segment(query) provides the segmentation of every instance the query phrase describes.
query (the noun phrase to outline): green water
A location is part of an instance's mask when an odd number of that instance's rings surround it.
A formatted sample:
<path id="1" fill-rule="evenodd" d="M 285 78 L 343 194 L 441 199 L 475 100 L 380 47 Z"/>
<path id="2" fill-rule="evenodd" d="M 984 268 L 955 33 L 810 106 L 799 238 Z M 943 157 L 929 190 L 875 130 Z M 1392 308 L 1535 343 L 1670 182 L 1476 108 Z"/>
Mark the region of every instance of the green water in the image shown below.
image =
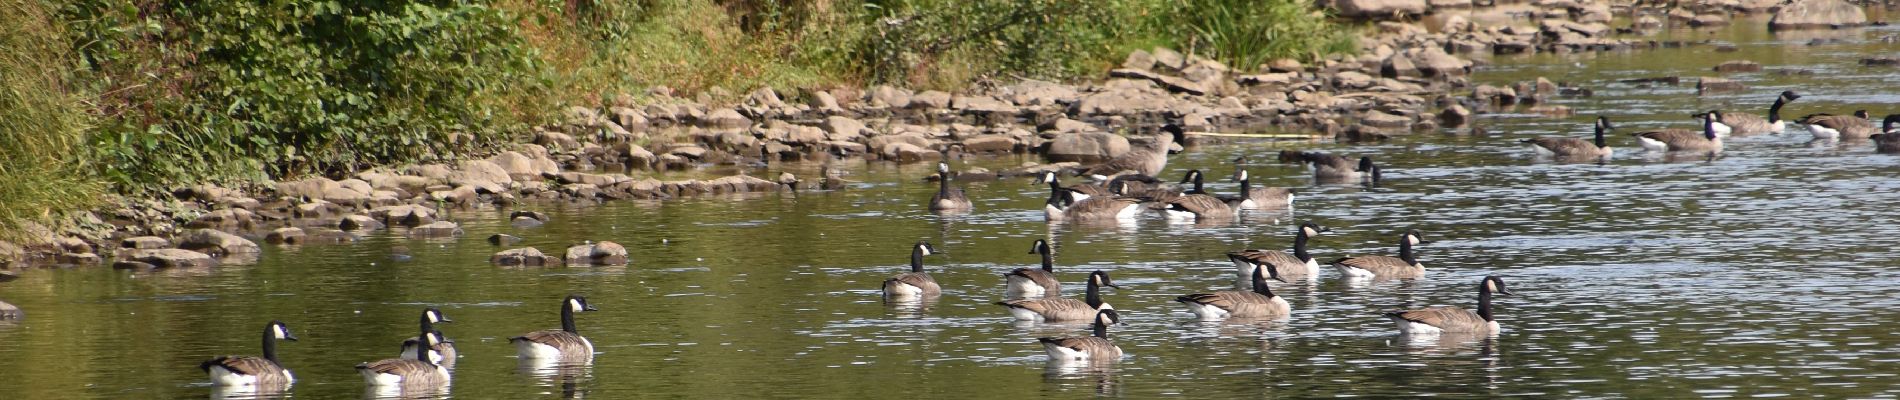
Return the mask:
<path id="1" fill-rule="evenodd" d="M 1806 95 L 1784 113 L 1893 111 L 1896 70 L 1858 67 L 1854 59 L 1897 50 L 1877 39 L 1900 31 L 1883 28 L 1842 32 L 1845 43 L 1806 47 L 1807 38 L 1776 37 L 1748 22 L 1714 32 L 1671 32 L 1738 45 L 1739 52 L 1716 53 L 1713 46 L 1624 53 L 1497 58 L 1474 79 L 1493 84 L 1544 76 L 1596 89 L 1596 97 L 1557 101 L 1579 111 L 1575 118 L 1486 115 L 1490 136 L 1414 135 L 1372 145 L 1255 142 L 1194 147 L 1171 161 L 1166 176 L 1197 167 L 1225 177 L 1235 155 L 1261 156 L 1287 147 L 1375 155 L 1387 168 L 1381 187 L 1314 186 L 1301 166 L 1249 165 L 1257 184 L 1299 187 L 1295 212 L 1246 214 L 1235 224 L 1195 227 L 1148 217 L 1130 226 L 1081 228 L 1043 223 L 1039 209 L 1047 190 L 1024 179 L 963 183 L 977 205 L 972 214 L 942 217 L 923 211 L 934 185 L 920 181 L 933 165 L 845 164 L 859 185 L 837 192 L 777 193 L 593 206 L 529 205 L 554 217 L 545 227 L 514 229 L 498 210 L 452 211 L 469 235 L 458 240 L 410 240 L 398 232 L 378 232 L 353 245 L 266 248 L 260 263 L 207 270 L 136 273 L 97 267 L 24 271 L 19 281 L 0 284 L 0 298 L 26 309 L 27 318 L 0 327 L 0 397 L 25 399 L 202 397 L 213 392 L 197 363 L 219 354 L 257 354 L 258 332 L 272 318 L 289 323 L 302 340 L 280 345 L 280 357 L 300 380 L 288 394 L 309 399 L 363 396 L 354 364 L 394 356 L 423 306 L 439 306 L 457 322 L 440 326 L 461 349 L 450 396 L 463 398 L 1008 397 L 1289 397 L 1414 395 L 1564 397 L 1893 397 L 1900 394 L 1900 340 L 1892 332 L 1900 263 L 1892 249 L 1900 232 L 1891 204 L 1900 199 L 1900 157 L 1874 154 L 1866 143 L 1809 143 L 1805 130 L 1729 140 L 1727 153 L 1714 160 L 1649 158 L 1626 135 L 1612 138 L 1618 157 L 1605 164 L 1553 164 L 1532 159 L 1517 140 L 1539 135 L 1586 135 L 1589 117 L 1606 112 L 1627 132 L 1653 127 L 1694 127 L 1687 113 L 1711 108 L 1764 109 L 1778 91 L 1792 89 Z M 1307 219 L 1335 229 L 1312 242 L 1316 258 L 1392 253 L 1397 232 L 1416 227 L 1434 242 L 1419 249 L 1431 272 L 1415 282 L 1350 283 L 1328 269 L 1317 282 L 1275 285 L 1295 308 L 1287 322 L 1198 323 L 1171 299 L 1179 295 L 1234 287 L 1233 269 L 1222 253 L 1243 247 L 1287 249 L 1295 222 Z M 1058 274 L 1075 289 L 1089 270 L 1108 270 L 1123 287 L 1104 294 L 1126 319 L 1111 332 L 1129 357 L 1100 370 L 1050 367 L 1034 337 L 1086 334 L 1084 326 L 1017 323 L 993 303 L 1003 296 L 1002 272 L 1037 262 L 1027 251 L 1035 238 L 1056 243 Z M 1503 276 L 1518 295 L 1497 299 L 1501 336 L 1419 341 L 1398 337 L 1382 311 L 1433 305 L 1472 306 L 1476 281 L 1487 273 Z M 598 348 L 593 366 L 572 377 L 544 378 L 519 370 L 508 337 L 558 326 L 558 301 L 567 293 L 585 294 L 601 311 L 579 314 L 579 328 Z M 635 260 L 627 267 L 501 268 L 487 263 L 495 248 L 480 239 L 496 232 L 515 234 L 547 252 L 586 240 L 622 242 Z M 1659 75 L 1697 76 L 1728 59 L 1753 59 L 1771 68 L 1809 68 L 1815 75 L 1737 74 L 1748 92 L 1697 98 L 1692 87 L 1638 87 L 1615 80 Z M 877 295 L 880 281 L 905 268 L 910 243 L 927 239 L 949 253 L 925 260 L 946 293 L 924 307 L 887 305 Z M 817 165 L 790 164 L 753 174 L 816 176 Z M 1033 160 L 1011 157 L 958 162 L 997 169 Z M 1209 190 L 1231 193 L 1237 184 L 1219 180 Z"/>

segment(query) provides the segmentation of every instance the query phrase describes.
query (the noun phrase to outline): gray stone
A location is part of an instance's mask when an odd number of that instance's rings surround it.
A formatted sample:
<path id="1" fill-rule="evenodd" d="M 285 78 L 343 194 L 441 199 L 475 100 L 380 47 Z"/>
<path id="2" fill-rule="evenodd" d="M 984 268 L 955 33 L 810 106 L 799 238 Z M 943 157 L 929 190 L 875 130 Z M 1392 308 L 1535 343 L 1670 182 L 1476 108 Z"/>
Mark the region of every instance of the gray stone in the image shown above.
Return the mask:
<path id="1" fill-rule="evenodd" d="M 826 114 L 837 114 L 845 111 L 840 105 L 835 97 L 828 92 L 820 90 L 814 90 L 809 92 L 809 105 L 813 111 Z"/>
<path id="2" fill-rule="evenodd" d="M 1049 149 L 1045 153 L 1045 157 L 1052 161 L 1059 162 L 1075 161 L 1080 162 L 1094 162 L 1106 160 L 1130 151 L 1130 145 L 1126 137 L 1099 132 L 1071 132 L 1061 134 L 1049 142 Z"/>
<path id="3" fill-rule="evenodd" d="M 385 224 L 372 217 L 364 215 L 350 215 L 343 218 L 338 224 L 338 228 L 344 230 L 371 230 L 384 228 Z"/>
<path id="4" fill-rule="evenodd" d="M 446 221 L 437 221 L 429 224 L 414 227 L 410 229 L 409 235 L 413 237 L 446 237 L 459 236 L 464 233 L 457 223 Z"/>
<path id="5" fill-rule="evenodd" d="M 752 121 L 731 108 L 718 108 L 708 113 L 699 119 L 700 125 L 708 127 L 716 127 L 731 128 L 746 127 L 751 125 Z"/>
<path id="6" fill-rule="evenodd" d="M 1697 90 L 1698 94 L 1718 92 L 1740 91 L 1746 89 L 1743 83 L 1724 78 L 1714 77 L 1702 77 L 1697 84 Z"/>
<path id="7" fill-rule="evenodd" d="M 897 107 L 903 107 L 909 105 L 911 101 L 911 92 L 893 87 L 888 85 L 880 85 L 873 88 L 869 94 L 869 102 L 872 107 L 882 108 Z"/>
<path id="8" fill-rule="evenodd" d="M 134 237 L 123 240 L 120 245 L 122 249 L 155 249 L 168 247 L 171 245 L 169 241 L 162 237 L 150 236 L 141 236 L 139 237 Z"/>
<path id="9" fill-rule="evenodd" d="M 298 244 L 302 244 L 307 236 L 304 230 L 294 227 L 277 228 L 265 236 L 265 242 L 272 244 L 288 244 L 293 245 Z"/>
<path id="10" fill-rule="evenodd" d="M 1459 77 L 1468 74 L 1469 62 L 1447 54 L 1441 49 L 1434 47 L 1420 51 L 1412 60 L 1422 74 L 1428 77 Z"/>
<path id="11" fill-rule="evenodd" d="M 216 260 L 208 254 L 184 249 L 139 249 L 126 252 L 120 256 L 121 261 L 112 266 L 118 269 L 178 268 L 211 267 L 217 264 Z"/>
<path id="12" fill-rule="evenodd" d="M 860 138 L 866 128 L 863 123 L 851 118 L 840 116 L 829 116 L 818 126 L 826 133 L 829 140 L 840 140 L 851 141 Z"/>
<path id="13" fill-rule="evenodd" d="M 1368 18 L 1387 18 L 1404 15 L 1414 15 L 1423 14 L 1428 8 L 1427 0 L 1337 0 L 1332 3 L 1341 16 Z"/>
<path id="14" fill-rule="evenodd" d="M 205 229 L 246 230 L 255 228 L 258 221 L 256 214 L 248 210 L 236 208 L 217 210 L 202 215 L 186 224 L 186 228 Z"/>
<path id="15" fill-rule="evenodd" d="M 936 160 L 941 158 L 941 153 L 937 152 L 925 147 L 906 142 L 893 142 L 879 149 L 879 155 L 886 159 L 902 162 L 912 162 Z"/>
<path id="16" fill-rule="evenodd" d="M 291 198 L 321 198 L 329 190 L 340 186 L 337 182 L 323 177 L 311 177 L 296 181 L 280 182 L 275 185 L 275 189 L 280 196 Z"/>
<path id="17" fill-rule="evenodd" d="M 1137 49 L 1131 52 L 1122 64 L 1122 68 L 1142 70 L 1148 70 L 1152 69 L 1156 62 L 1155 57 L 1150 53 L 1144 50 Z"/>
<path id="18" fill-rule="evenodd" d="M 1868 21 L 1864 11 L 1859 7 L 1842 0 L 1795 0 L 1790 4 L 1786 5 L 1777 11 L 1770 21 L 1770 27 L 1774 29 L 1803 29 L 1852 27 L 1868 25 Z"/>
<path id="19" fill-rule="evenodd" d="M 974 153 L 1011 153 L 1015 151 L 1018 143 L 1009 137 L 1004 135 L 982 135 L 963 139 L 961 144 L 964 151 Z"/>
<path id="20" fill-rule="evenodd" d="M 369 216 L 378 220 L 414 227 L 435 222 L 436 213 L 434 209 L 419 205 L 398 205 L 392 206 L 377 207 L 369 210 Z"/>
<path id="21" fill-rule="evenodd" d="M 1744 60 L 1737 60 L 1735 61 L 1730 61 L 1719 64 L 1712 69 L 1716 72 L 1725 73 L 1758 72 L 1762 71 L 1762 65 L 1756 62 Z"/>
<path id="22" fill-rule="evenodd" d="M 629 262 L 627 249 L 616 243 L 607 241 L 593 243 L 574 246 L 567 249 L 565 259 L 569 264 L 590 265 L 623 265 Z"/>
<path id="23" fill-rule="evenodd" d="M 544 254 L 537 249 L 530 247 L 500 251 L 491 256 L 491 263 L 498 266 L 510 267 L 517 266 L 536 267 L 561 265 L 561 259 Z"/>
<path id="24" fill-rule="evenodd" d="M 1439 119 L 1442 124 L 1447 127 L 1459 127 L 1468 124 L 1471 120 L 1472 112 L 1459 104 L 1453 104 L 1440 112 Z"/>
<path id="25" fill-rule="evenodd" d="M 1151 54 L 1155 62 L 1159 67 L 1174 71 L 1178 71 L 1182 69 L 1186 66 L 1186 58 L 1182 54 L 1171 49 L 1161 47 L 1157 47 L 1152 50 Z"/>
<path id="26" fill-rule="evenodd" d="M 906 108 L 919 109 L 926 109 L 937 110 L 949 108 L 953 96 L 945 92 L 932 90 L 926 91 L 912 96 Z"/>
<path id="27" fill-rule="evenodd" d="M 190 232 L 180 238 L 179 248 L 204 253 L 209 255 L 221 257 L 235 254 L 256 253 L 260 251 L 259 246 L 247 239 L 228 233 L 212 229 L 199 229 Z"/>
<path id="28" fill-rule="evenodd" d="M 1729 21 L 1726 16 L 1718 14 L 1699 14 L 1689 21 L 1689 25 L 1697 27 L 1710 26 L 1717 26 L 1728 25 Z"/>

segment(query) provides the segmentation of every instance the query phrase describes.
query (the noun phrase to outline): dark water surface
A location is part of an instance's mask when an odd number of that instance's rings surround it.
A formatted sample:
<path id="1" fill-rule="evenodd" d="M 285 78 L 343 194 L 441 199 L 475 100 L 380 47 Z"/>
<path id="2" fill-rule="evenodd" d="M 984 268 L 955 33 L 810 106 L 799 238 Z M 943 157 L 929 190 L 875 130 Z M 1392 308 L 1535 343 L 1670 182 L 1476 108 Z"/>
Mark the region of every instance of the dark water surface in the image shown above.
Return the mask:
<path id="1" fill-rule="evenodd" d="M 257 354 L 258 331 L 271 318 L 288 322 L 303 340 L 279 346 L 282 360 L 300 379 L 290 394 L 307 398 L 356 397 L 364 390 L 353 364 L 393 356 L 423 306 L 441 306 L 456 322 L 442 327 L 461 349 L 451 395 L 464 398 L 593 398 L 892 397 L 1282 396 L 1773 397 L 1900 397 L 1900 357 L 1897 245 L 1900 157 L 1874 154 L 1866 143 L 1810 143 L 1803 127 L 1784 134 L 1732 139 L 1721 158 L 1676 160 L 1646 156 L 1626 134 L 1611 139 L 1618 156 L 1606 164 L 1555 164 L 1531 159 L 1518 139 L 1548 135 L 1586 135 L 1590 117 L 1608 113 L 1628 132 L 1655 127 L 1695 127 L 1687 113 L 1719 107 L 1762 113 L 1777 91 L 1793 89 L 1807 96 L 1784 111 L 1789 118 L 1813 112 L 1897 112 L 1896 70 L 1859 67 L 1855 59 L 1900 48 L 1878 41 L 1891 27 L 1837 32 L 1843 43 L 1808 46 L 1809 36 L 1771 36 L 1754 20 L 1721 30 L 1670 32 L 1672 36 L 1736 44 L 1741 51 L 1717 54 L 1712 46 L 1624 53 L 1496 58 L 1474 80 L 1495 84 L 1543 76 L 1596 89 L 1596 97 L 1557 101 L 1579 111 L 1574 118 L 1486 115 L 1490 136 L 1414 135 L 1375 145 L 1256 142 L 1196 147 L 1173 159 L 1166 176 L 1197 167 L 1224 178 L 1234 157 L 1294 148 L 1374 155 L 1387 165 L 1388 182 L 1377 188 L 1314 185 L 1300 166 L 1250 165 L 1259 184 L 1301 187 L 1294 213 L 1254 213 L 1225 226 L 1180 225 L 1149 217 L 1129 227 L 1086 228 L 1045 225 L 1038 210 L 1047 189 L 1026 180 L 964 183 L 978 206 L 970 215 L 939 217 L 922 210 L 935 185 L 919 181 L 933 165 L 849 164 L 858 185 L 846 191 L 721 197 L 584 207 L 536 206 L 555 218 L 543 228 L 513 229 L 498 211 L 455 211 L 469 233 L 459 240 L 413 240 L 382 231 L 353 246 L 267 247 L 260 263 L 206 271 L 124 272 L 101 268 L 25 271 L 19 281 L 0 285 L 0 298 L 26 309 L 27 319 L 0 326 L 0 398 L 197 398 L 213 391 L 196 365 L 214 354 Z M 1201 323 L 1171 301 L 1177 295 L 1233 287 L 1233 270 L 1222 253 L 1243 247 L 1288 248 L 1296 220 L 1334 228 L 1312 242 L 1316 258 L 1393 253 L 1397 232 L 1414 227 L 1436 242 L 1420 247 L 1428 276 L 1408 282 L 1348 283 L 1327 269 L 1319 280 L 1275 286 L 1295 307 L 1288 322 Z M 1111 330 L 1129 356 L 1111 369 L 1079 370 L 1048 367 L 1034 337 L 1085 334 L 1084 327 L 1016 324 L 999 306 L 1003 271 L 1037 262 L 1027 251 L 1035 238 L 1056 243 L 1058 272 L 1076 296 L 1087 270 L 1108 270 L 1124 288 L 1104 294 L 1128 322 Z M 596 363 L 577 380 L 546 380 L 518 371 L 508 336 L 558 326 L 557 302 L 567 292 L 586 294 L 601 311 L 579 315 L 579 327 L 597 345 Z M 1502 336 L 1418 341 L 1398 337 L 1380 311 L 1435 305 L 1473 306 L 1475 282 L 1486 274 L 1502 275 L 1519 295 L 1497 299 Z M 636 262 L 626 267 L 499 268 L 486 260 L 496 249 L 480 239 L 500 231 L 552 252 L 587 239 L 626 244 Z M 923 308 L 886 306 L 878 296 L 879 282 L 904 268 L 910 243 L 928 239 L 950 254 L 925 259 L 946 293 Z M 1696 97 L 1692 84 L 1642 88 L 1616 80 L 1657 75 L 1703 76 L 1715 64 L 1732 58 L 1761 61 L 1771 72 L 1731 75 L 1751 87 L 1744 93 Z M 998 169 L 1031 160 L 1007 157 L 958 163 Z M 1812 69 L 1813 75 L 1775 75 L 1785 68 Z M 1208 183 L 1216 193 L 1236 190 L 1225 180 Z M 815 176 L 815 165 L 791 165 L 802 176 Z"/>

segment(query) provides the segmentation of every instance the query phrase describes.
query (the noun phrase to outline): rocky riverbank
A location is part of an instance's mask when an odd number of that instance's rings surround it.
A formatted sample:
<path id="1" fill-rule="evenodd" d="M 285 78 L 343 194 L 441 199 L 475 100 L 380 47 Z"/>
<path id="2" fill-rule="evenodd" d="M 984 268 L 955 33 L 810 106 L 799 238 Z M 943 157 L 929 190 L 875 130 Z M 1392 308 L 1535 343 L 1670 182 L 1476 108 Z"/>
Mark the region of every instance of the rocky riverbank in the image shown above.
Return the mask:
<path id="1" fill-rule="evenodd" d="M 1736 15 L 1776 12 L 1777 27 L 1836 27 L 1868 24 L 1858 8 L 1836 0 L 1804 0 L 1785 6 L 1774 0 L 1708 1 L 1673 8 L 1661 4 L 1568 0 L 1499 5 L 1450 0 L 1340 1 L 1335 6 L 1351 16 L 1401 19 L 1376 22 L 1362 34 L 1360 54 L 1334 56 L 1308 63 L 1283 58 L 1259 66 L 1234 66 L 1165 48 L 1133 52 L 1099 82 L 1063 83 L 1032 80 L 986 84 L 967 92 L 917 91 L 890 86 L 803 91 L 789 95 L 765 88 L 752 91 L 738 104 L 715 104 L 713 94 L 687 96 L 659 86 L 639 96 L 623 93 L 601 107 L 570 107 L 562 123 L 541 127 L 499 153 L 442 164 L 380 167 L 343 176 L 315 177 L 236 188 L 202 185 L 179 188 L 166 197 L 117 199 L 114 206 L 75 216 L 53 228 L 32 228 L 23 244 L 0 243 L 5 267 L 110 264 L 122 268 L 193 267 L 254 260 L 261 242 L 272 245 L 347 243 L 382 228 L 413 237 L 455 237 L 462 234 L 456 223 L 439 217 L 449 209 L 521 209 L 512 216 L 519 224 L 536 224 L 547 217 L 527 210 L 548 202 L 599 202 L 628 199 L 671 199 L 730 193 L 827 188 L 830 177 L 736 175 L 706 180 L 660 181 L 647 172 L 735 164 L 748 171 L 772 162 L 858 158 L 895 162 L 929 161 L 969 154 L 1035 153 L 1052 162 L 1093 162 L 1129 151 L 1135 133 L 1151 132 L 1162 123 L 1178 123 L 1195 132 L 1268 131 L 1344 141 L 1367 141 L 1467 125 L 1475 114 L 1508 110 L 1558 116 L 1571 111 L 1547 103 L 1554 96 L 1589 96 L 1589 90 L 1541 79 L 1500 86 L 1471 84 L 1469 73 L 1492 55 L 1546 52 L 1621 51 L 1701 44 L 1643 39 L 1669 25 L 1706 26 L 1728 23 Z M 625 262 L 624 248 L 607 242 L 584 244 L 558 258 L 531 248 L 496 254 L 497 265 L 547 265 L 565 262 Z M 1452 15 L 1428 24 L 1404 17 L 1427 10 L 1468 9 L 1507 15 L 1503 20 Z M 1701 84 L 1720 90 L 1720 78 L 1704 78 Z M 1190 136 L 1189 146 L 1220 137 Z"/>

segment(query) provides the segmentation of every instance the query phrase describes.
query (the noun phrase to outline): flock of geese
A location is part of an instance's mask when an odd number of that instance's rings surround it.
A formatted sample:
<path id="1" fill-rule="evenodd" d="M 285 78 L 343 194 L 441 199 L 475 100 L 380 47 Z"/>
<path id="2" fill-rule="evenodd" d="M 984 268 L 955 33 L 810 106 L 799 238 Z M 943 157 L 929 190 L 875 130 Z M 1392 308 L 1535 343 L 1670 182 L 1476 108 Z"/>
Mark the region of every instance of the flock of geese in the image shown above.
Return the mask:
<path id="1" fill-rule="evenodd" d="M 410 395 L 442 392 L 449 384 L 457 353 L 454 344 L 435 325 L 452 322 L 439 309 L 431 307 L 422 311 L 419 334 L 405 340 L 397 357 L 359 364 L 355 367 L 373 392 L 382 395 Z M 291 372 L 280 363 L 276 355 L 276 344 L 278 340 L 297 341 L 288 324 L 272 320 L 264 327 L 261 356 L 221 356 L 202 362 L 199 367 L 209 375 L 212 382 L 227 394 L 256 393 L 280 393 L 290 387 L 295 380 Z M 560 313 L 561 328 L 534 331 L 510 338 L 520 360 L 531 369 L 544 369 L 590 364 L 594 348 L 590 341 L 577 332 L 574 313 L 597 310 L 582 296 L 570 295 L 562 301 Z"/>
<path id="2" fill-rule="evenodd" d="M 1047 222 L 1130 222 L 1152 209 L 1175 221 L 1204 221 L 1236 218 L 1238 210 L 1290 208 L 1295 197 L 1292 189 L 1253 186 L 1244 167 L 1232 175 L 1240 184 L 1239 194 L 1215 194 L 1204 191 L 1202 171 L 1191 170 L 1173 187 L 1153 177 L 1165 167 L 1170 148 L 1185 138 L 1182 127 L 1170 124 L 1144 146 L 1087 168 L 1042 172 L 1037 179 L 1051 188 L 1043 209 Z M 996 302 L 1018 320 L 1048 322 L 1090 322 L 1091 336 L 1037 339 L 1053 362 L 1115 360 L 1123 352 L 1109 339 L 1108 328 L 1121 318 L 1101 296 L 1102 287 L 1117 287 L 1105 271 L 1090 272 L 1082 300 L 1062 297 L 1048 243 L 1037 239 L 1031 252 L 1042 255 L 1042 268 L 1019 268 L 1004 274 L 1006 301 Z M 1269 288 L 1269 280 L 1285 282 L 1287 277 L 1317 279 L 1322 265 L 1308 253 L 1308 240 L 1328 230 L 1307 221 L 1296 232 L 1291 254 L 1275 250 L 1237 250 L 1227 254 L 1242 279 L 1251 283 L 1251 289 L 1183 295 L 1174 299 L 1202 321 L 1235 318 L 1286 319 L 1292 307 Z M 1779 94 L 1765 116 L 1714 111 L 1694 114 L 1702 129 L 1662 129 L 1632 133 L 1642 148 L 1650 152 L 1716 155 L 1722 151 L 1724 137 L 1783 133 L 1788 125 L 1779 112 L 1801 95 L 1786 90 Z M 1475 311 L 1451 306 L 1385 313 L 1402 335 L 1432 335 L 1451 333 L 1494 335 L 1501 331 L 1490 307 L 1493 295 L 1511 295 L 1499 276 L 1485 276 L 1479 284 Z M 1864 109 L 1849 115 L 1812 114 L 1796 119 L 1819 140 L 1871 141 L 1881 153 L 1900 153 L 1900 114 L 1888 115 L 1877 130 Z M 1416 279 L 1427 272 L 1412 247 L 1427 243 L 1416 229 L 1401 234 L 1397 256 L 1364 256 L 1340 258 L 1326 263 L 1347 279 Z M 1308 165 L 1316 182 L 1378 184 L 1382 172 L 1369 156 L 1356 158 L 1317 152 L 1281 151 L 1278 161 Z M 1604 135 L 1615 128 L 1607 116 L 1596 118 L 1592 140 L 1569 137 L 1543 137 L 1523 140 L 1537 156 L 1568 160 L 1607 160 L 1613 153 Z M 923 269 L 923 257 L 939 252 L 929 242 L 918 242 L 912 249 L 910 272 L 895 275 L 883 283 L 883 295 L 899 302 L 940 295 L 940 287 Z M 965 212 L 974 208 L 967 195 L 951 183 L 953 175 L 948 163 L 938 163 L 938 190 L 927 205 L 931 211 Z M 1065 186 L 1058 181 L 1063 171 L 1096 182 Z"/>
<path id="3" fill-rule="evenodd" d="M 1052 191 L 1043 208 L 1047 221 L 1079 223 L 1129 221 L 1152 209 L 1172 220 L 1193 221 L 1236 217 L 1237 211 L 1291 208 L 1295 193 L 1287 188 L 1254 186 L 1245 168 L 1232 175 L 1241 186 L 1238 194 L 1210 194 L 1203 189 L 1204 173 L 1191 169 L 1175 187 L 1153 177 L 1165 168 L 1171 148 L 1184 140 L 1183 128 L 1171 124 L 1146 145 L 1097 165 L 1067 172 L 1098 182 L 1064 186 L 1057 171 L 1042 172 L 1037 179 Z M 1118 288 L 1106 271 L 1089 272 L 1082 300 L 1063 297 L 1049 242 L 1037 239 L 1030 252 L 1041 256 L 1041 268 L 1019 268 L 1003 274 L 1007 300 L 996 302 L 1018 320 L 1048 322 L 1089 322 L 1092 335 L 1037 339 L 1053 362 L 1118 360 L 1123 352 L 1109 339 L 1108 328 L 1120 322 L 1120 316 L 1101 296 L 1102 287 Z M 1252 288 L 1183 295 L 1174 299 L 1200 320 L 1239 318 L 1286 319 L 1292 310 L 1285 299 L 1273 293 L 1268 282 L 1318 278 L 1321 264 L 1307 251 L 1310 239 L 1329 230 L 1309 221 L 1298 226 L 1291 251 L 1244 249 L 1227 253 L 1238 274 Z M 435 324 L 452 322 L 437 308 L 427 308 L 421 316 L 418 336 L 406 340 L 398 356 L 355 366 L 371 389 L 397 391 L 438 390 L 448 385 L 457 352 Z M 1720 153 L 1723 137 L 1783 132 L 1787 126 L 1779 111 L 1800 96 L 1792 91 L 1781 92 L 1765 117 L 1714 110 L 1692 116 L 1701 121 L 1701 130 L 1667 129 L 1632 133 L 1645 150 L 1656 152 Z M 276 358 L 276 342 L 297 340 L 287 324 L 271 320 L 263 331 L 262 356 L 223 356 L 200 364 L 215 386 L 272 392 L 288 388 L 295 378 Z M 1402 334 L 1433 335 L 1450 332 L 1494 335 L 1501 332 L 1490 307 L 1493 294 L 1511 295 L 1497 275 L 1480 280 L 1476 310 L 1449 306 L 1385 313 Z M 582 296 L 570 295 L 561 301 L 561 329 L 535 331 L 509 339 L 521 360 L 538 365 L 590 364 L 594 346 L 575 329 L 574 313 L 596 310 Z M 1900 113 L 1886 116 L 1877 130 L 1864 109 L 1851 115 L 1811 114 L 1798 119 L 1819 140 L 1872 140 L 1881 153 L 1900 153 Z M 1412 247 L 1427 243 L 1416 229 L 1401 234 L 1397 256 L 1355 256 L 1326 262 L 1345 279 L 1415 279 L 1427 272 Z M 1308 165 L 1316 182 L 1378 184 L 1382 172 L 1369 156 L 1354 158 L 1326 153 L 1282 151 L 1279 161 Z M 1540 156 L 1567 159 L 1607 159 L 1613 154 L 1604 134 L 1615 128 L 1607 117 L 1596 118 L 1592 141 L 1569 137 L 1546 137 L 1523 140 Z M 897 302 L 940 296 L 941 288 L 923 268 L 924 257 L 941 252 L 926 241 L 913 246 L 909 271 L 883 281 L 882 295 Z M 969 211 L 974 207 L 962 189 L 954 186 L 949 164 L 939 163 L 939 188 L 927 204 L 930 211 Z"/>

